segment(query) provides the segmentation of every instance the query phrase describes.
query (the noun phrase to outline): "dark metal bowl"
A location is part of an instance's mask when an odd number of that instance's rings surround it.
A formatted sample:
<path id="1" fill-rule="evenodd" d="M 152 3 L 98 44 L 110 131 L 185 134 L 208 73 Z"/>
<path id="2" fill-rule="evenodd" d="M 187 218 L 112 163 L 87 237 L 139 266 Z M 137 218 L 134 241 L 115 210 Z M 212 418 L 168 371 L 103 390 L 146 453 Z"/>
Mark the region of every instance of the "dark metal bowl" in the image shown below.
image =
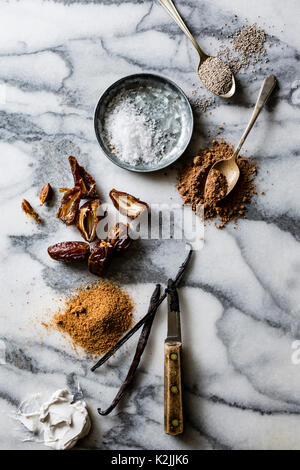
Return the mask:
<path id="1" fill-rule="evenodd" d="M 109 160 L 120 167 L 131 171 L 140 172 L 151 172 L 160 170 L 170 165 L 180 158 L 186 149 L 192 137 L 194 122 L 192 110 L 188 99 L 182 90 L 174 83 L 168 79 L 158 75 L 146 74 L 138 74 L 127 76 L 119 80 L 109 87 L 103 94 L 99 100 L 94 113 L 94 126 L 97 139 L 103 151 Z M 180 137 L 166 153 L 158 163 L 154 165 L 132 165 L 123 161 L 115 154 L 110 150 L 108 141 L 106 141 L 103 129 L 104 123 L 104 117 L 107 107 L 113 98 L 122 90 L 139 88 L 143 87 L 147 90 L 147 86 L 155 87 L 163 89 L 167 87 L 174 100 L 181 100 L 182 110 L 180 114 Z"/>

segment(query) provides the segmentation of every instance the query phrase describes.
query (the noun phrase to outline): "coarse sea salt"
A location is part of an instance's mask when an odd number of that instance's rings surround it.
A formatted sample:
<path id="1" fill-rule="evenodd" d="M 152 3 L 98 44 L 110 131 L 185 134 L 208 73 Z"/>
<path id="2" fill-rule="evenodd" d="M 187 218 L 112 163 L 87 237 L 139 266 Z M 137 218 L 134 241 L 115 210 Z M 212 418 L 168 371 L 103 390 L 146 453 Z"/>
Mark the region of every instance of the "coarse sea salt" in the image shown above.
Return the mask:
<path id="1" fill-rule="evenodd" d="M 106 142 L 111 151 L 119 160 L 134 166 L 153 166 L 169 158 L 173 148 L 181 140 L 182 128 L 182 108 L 184 104 L 182 100 L 174 98 L 174 94 L 166 87 L 143 86 L 132 89 L 123 89 L 112 99 L 107 108 L 104 116 L 103 129 Z"/>

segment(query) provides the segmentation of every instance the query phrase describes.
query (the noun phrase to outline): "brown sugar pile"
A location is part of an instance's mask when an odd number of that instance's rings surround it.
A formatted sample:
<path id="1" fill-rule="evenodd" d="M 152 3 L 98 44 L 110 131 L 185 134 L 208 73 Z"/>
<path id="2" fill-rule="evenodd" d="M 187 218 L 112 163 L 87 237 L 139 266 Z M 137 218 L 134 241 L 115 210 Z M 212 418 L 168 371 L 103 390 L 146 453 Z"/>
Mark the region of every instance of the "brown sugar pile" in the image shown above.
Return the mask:
<path id="1" fill-rule="evenodd" d="M 67 300 L 63 312 L 57 313 L 54 317 L 54 324 L 66 333 L 71 337 L 75 346 L 79 345 L 88 353 L 94 356 L 103 354 L 111 348 L 132 325 L 132 314 L 134 306 L 129 294 L 111 283 L 106 282 L 102 282 L 93 285 L 88 288 L 80 290 L 72 297 Z"/>
<path id="2" fill-rule="evenodd" d="M 204 192 L 206 182 L 209 171 L 214 163 L 222 159 L 229 158 L 233 155 L 234 147 L 222 140 L 219 142 L 214 140 L 211 146 L 201 151 L 200 155 L 195 157 L 192 164 L 185 166 L 179 174 L 179 182 L 177 186 L 185 204 L 190 205 L 195 213 L 198 205 L 204 205 L 204 216 L 206 220 L 211 220 L 217 217 L 221 220 L 221 224 L 217 225 L 217 228 L 223 228 L 228 222 L 232 221 L 236 222 L 239 217 L 244 217 L 247 210 L 246 203 L 250 201 L 255 191 L 255 184 L 254 180 L 257 172 L 255 163 L 245 158 L 238 157 L 237 161 L 240 171 L 240 177 L 236 186 L 223 201 L 216 197 L 210 198 L 205 197 Z M 212 191 L 213 195 L 218 188 L 220 181 L 216 184 L 212 184 L 213 188 Z"/>

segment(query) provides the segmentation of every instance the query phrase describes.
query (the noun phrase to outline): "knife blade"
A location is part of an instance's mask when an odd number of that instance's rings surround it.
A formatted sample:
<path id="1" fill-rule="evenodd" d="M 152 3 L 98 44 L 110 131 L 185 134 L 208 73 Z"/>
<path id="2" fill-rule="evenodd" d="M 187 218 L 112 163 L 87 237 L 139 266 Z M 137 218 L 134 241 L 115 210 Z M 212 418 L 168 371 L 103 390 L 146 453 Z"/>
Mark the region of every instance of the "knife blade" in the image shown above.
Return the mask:
<path id="1" fill-rule="evenodd" d="M 164 346 L 164 425 L 165 433 L 172 435 L 177 435 L 183 432 L 182 390 L 181 377 L 181 355 L 182 347 L 181 334 L 180 313 L 178 293 L 173 281 L 170 279 L 168 282 L 167 294 L 168 306 L 168 318 L 167 337 Z"/>
<path id="2" fill-rule="evenodd" d="M 179 303 L 178 292 L 171 279 L 169 279 L 168 284 L 167 294 L 168 310 L 168 322 L 167 335 L 166 342 L 175 341 L 181 342 L 181 331 L 180 316 Z"/>

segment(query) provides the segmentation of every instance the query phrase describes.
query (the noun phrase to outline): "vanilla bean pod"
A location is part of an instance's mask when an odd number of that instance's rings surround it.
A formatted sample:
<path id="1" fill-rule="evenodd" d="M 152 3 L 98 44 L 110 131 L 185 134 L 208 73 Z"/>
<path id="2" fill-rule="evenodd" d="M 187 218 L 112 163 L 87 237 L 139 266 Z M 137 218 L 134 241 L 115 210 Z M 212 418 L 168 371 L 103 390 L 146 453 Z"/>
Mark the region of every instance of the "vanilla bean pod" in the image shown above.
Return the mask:
<path id="1" fill-rule="evenodd" d="M 155 289 L 151 297 L 148 312 L 152 312 L 151 316 L 148 319 L 144 324 L 137 346 L 136 351 L 127 375 L 123 383 L 114 399 L 111 404 L 107 409 L 103 411 L 98 407 L 98 413 L 103 416 L 110 414 L 112 410 L 116 407 L 124 395 L 126 390 L 132 382 L 144 351 L 146 347 L 153 323 L 157 309 L 153 310 L 159 298 L 160 294 L 160 285 L 158 284 Z"/>
<path id="2" fill-rule="evenodd" d="M 167 288 L 164 293 L 158 300 L 155 304 L 152 309 L 150 309 L 146 315 L 137 323 L 134 326 L 129 332 L 125 334 L 121 340 L 116 343 L 95 365 L 91 369 L 91 371 L 94 371 L 106 362 L 123 344 L 127 342 L 131 337 L 148 319 L 158 308 L 165 299 L 167 295 Z M 187 257 L 183 263 L 180 267 L 176 277 L 173 283 L 174 286 L 177 287 L 188 264 L 192 255 L 192 246 L 188 244 L 189 250 Z"/>

